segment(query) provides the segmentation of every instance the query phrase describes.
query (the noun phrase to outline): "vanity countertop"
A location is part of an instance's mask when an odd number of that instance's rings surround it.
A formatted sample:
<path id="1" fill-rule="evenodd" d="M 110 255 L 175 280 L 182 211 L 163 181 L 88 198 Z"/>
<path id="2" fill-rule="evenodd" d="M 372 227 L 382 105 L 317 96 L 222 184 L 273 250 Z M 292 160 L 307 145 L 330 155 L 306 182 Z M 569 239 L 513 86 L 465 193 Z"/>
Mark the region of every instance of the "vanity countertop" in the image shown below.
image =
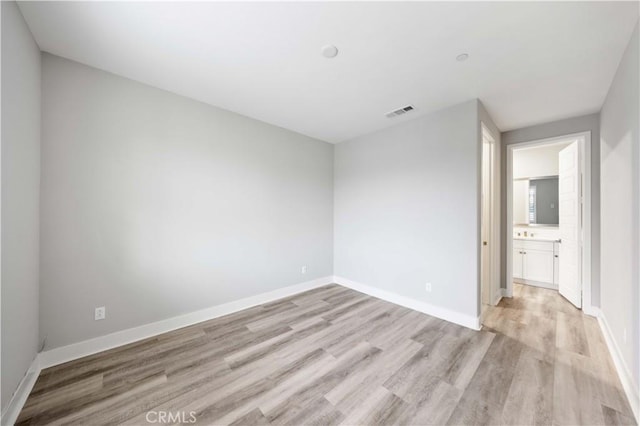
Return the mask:
<path id="1" fill-rule="evenodd" d="M 514 240 L 529 241 L 551 242 L 560 242 L 560 240 L 558 239 L 547 238 L 535 237 L 513 237 Z"/>

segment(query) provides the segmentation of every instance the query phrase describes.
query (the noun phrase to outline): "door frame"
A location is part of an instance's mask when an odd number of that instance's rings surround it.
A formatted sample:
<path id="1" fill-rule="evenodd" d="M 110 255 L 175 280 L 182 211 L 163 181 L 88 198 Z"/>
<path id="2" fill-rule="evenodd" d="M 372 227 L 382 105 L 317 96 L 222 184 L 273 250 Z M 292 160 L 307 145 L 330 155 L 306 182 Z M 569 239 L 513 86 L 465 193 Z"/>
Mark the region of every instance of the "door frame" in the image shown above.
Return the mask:
<path id="1" fill-rule="evenodd" d="M 597 314 L 597 310 L 593 308 L 591 300 L 592 281 L 591 272 L 592 235 L 591 218 L 592 193 L 591 178 L 592 173 L 591 160 L 591 154 L 592 144 L 590 131 L 586 131 L 554 137 L 506 145 L 506 219 L 506 282 L 505 297 L 513 297 L 513 174 L 513 151 L 520 148 L 540 146 L 570 140 L 578 140 L 581 177 L 580 181 L 583 197 L 581 210 L 582 218 L 581 281 L 582 299 L 582 309 L 584 313 L 594 316 Z"/>
<path id="2" fill-rule="evenodd" d="M 481 122 L 481 149 L 482 157 L 484 154 L 484 142 L 486 138 L 491 147 L 490 153 L 491 157 L 490 178 L 490 206 L 489 221 L 490 229 L 487 241 L 489 249 L 490 261 L 489 282 L 488 286 L 489 296 L 489 303 L 494 306 L 498 303 L 502 295 L 500 287 L 500 253 L 501 240 L 500 236 L 501 220 L 500 196 L 501 160 L 501 150 L 496 137 L 486 125 Z M 483 267 L 483 255 L 484 251 L 482 247 L 483 241 L 481 232 L 480 235 L 480 266 L 481 270 L 480 277 L 480 302 L 481 322 L 484 318 L 483 301 L 482 295 L 487 283 L 483 282 L 482 265 Z M 484 158 L 481 158 L 481 198 L 484 182 Z M 481 202 L 480 209 L 480 224 L 482 228 L 484 223 L 483 206 Z"/>

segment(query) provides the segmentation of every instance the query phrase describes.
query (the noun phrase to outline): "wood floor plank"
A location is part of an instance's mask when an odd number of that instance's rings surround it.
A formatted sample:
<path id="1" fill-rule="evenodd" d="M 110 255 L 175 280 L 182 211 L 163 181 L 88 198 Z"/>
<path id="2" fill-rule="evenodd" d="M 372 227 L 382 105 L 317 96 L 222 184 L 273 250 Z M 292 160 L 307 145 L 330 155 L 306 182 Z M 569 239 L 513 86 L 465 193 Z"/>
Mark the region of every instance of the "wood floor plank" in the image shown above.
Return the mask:
<path id="1" fill-rule="evenodd" d="M 97 374 L 75 382 L 71 383 L 59 388 L 57 392 L 50 392 L 40 393 L 28 399 L 22 410 L 22 414 L 27 417 L 33 417 L 36 413 L 50 410 L 64 403 L 77 403 L 76 401 L 88 393 L 94 393 L 103 388 L 103 374 Z"/>
<path id="2" fill-rule="evenodd" d="M 296 330 L 292 330 L 251 346 L 242 350 L 225 357 L 225 360 L 231 368 L 235 368 L 258 359 L 265 357 L 294 342 L 315 334 L 331 325 L 330 323 L 324 320 L 318 320 L 314 317 L 314 322 L 303 328 Z"/>
<path id="3" fill-rule="evenodd" d="M 557 320 L 556 339 L 556 346 L 557 348 L 569 351 L 586 356 L 590 356 L 588 343 L 584 326 L 584 323 L 581 316 L 568 314 L 562 312 L 558 312 Z"/>
<path id="4" fill-rule="evenodd" d="M 327 393 L 324 396 L 328 401 L 345 413 L 349 412 L 362 402 L 369 394 L 371 389 L 378 388 L 396 372 L 410 359 L 411 359 L 422 346 L 413 340 L 405 339 L 405 341 L 393 348 L 382 352 L 381 356 L 378 362 L 372 363 L 365 367 L 358 370 L 340 382 Z"/>
<path id="5" fill-rule="evenodd" d="M 360 407 L 350 413 L 341 424 L 345 425 L 388 425 L 395 424 L 405 410 L 407 403 L 383 387 L 377 387 L 363 403 Z"/>
<path id="6" fill-rule="evenodd" d="M 456 343 L 451 346 L 449 350 L 451 362 L 442 373 L 443 380 L 456 387 L 461 390 L 465 390 L 477 370 L 494 338 L 495 334 L 483 331 L 483 332 L 466 333 L 456 339 Z"/>
<path id="7" fill-rule="evenodd" d="M 268 416 L 278 411 L 286 409 L 287 399 L 295 394 L 297 400 L 305 398 L 311 399 L 325 395 L 331 389 L 359 368 L 365 367 L 378 360 L 382 351 L 372 346 L 367 342 L 361 342 L 335 361 L 327 371 L 314 371 L 312 377 L 302 375 L 289 383 L 284 384 L 272 390 L 273 396 L 268 396 L 261 401 L 259 405 L 263 413 Z"/>
<path id="8" fill-rule="evenodd" d="M 453 412 L 447 423 L 452 424 L 491 424 L 502 423 L 502 410 L 508 394 L 515 372 L 515 366 L 511 368 L 498 365 L 487 359 L 486 355 L 464 392 L 458 405 Z"/>
<path id="9" fill-rule="evenodd" d="M 95 424 L 109 424 L 111 417 L 116 417 L 130 405 L 132 401 L 136 401 L 138 397 L 153 389 L 166 383 L 168 378 L 164 375 L 158 375 L 138 383 L 131 389 L 103 399 L 92 405 L 75 411 L 50 423 L 54 425 L 82 425 L 87 423 L 89 418 Z"/>
<path id="10" fill-rule="evenodd" d="M 610 407 L 603 405 L 602 408 L 604 421 L 605 425 L 619 426 L 620 425 L 636 425 L 636 423 L 632 416 L 625 415 Z"/>
<path id="11" fill-rule="evenodd" d="M 271 328 L 275 325 L 290 325 L 293 323 L 300 322 L 319 315 L 332 309 L 332 305 L 324 301 L 320 300 L 315 303 L 297 307 L 286 312 L 283 312 L 278 315 L 271 316 L 255 321 L 250 322 L 246 324 L 248 329 L 254 332 L 258 332 L 262 330 Z"/>
<path id="12" fill-rule="evenodd" d="M 558 349 L 554 369 L 554 380 L 553 423 L 559 425 L 594 424 L 603 424 L 604 420 L 602 410 L 595 391 L 588 376 L 589 371 L 584 369 L 583 356 L 568 350 Z"/>
<path id="13" fill-rule="evenodd" d="M 270 419 L 270 424 L 275 425 L 284 425 L 297 426 L 301 425 L 310 426 L 325 426 L 338 425 L 344 419 L 344 415 L 332 405 L 325 398 L 318 398 L 308 404 L 302 406 L 297 410 L 293 410 L 284 412 L 277 418 Z"/>
<path id="14" fill-rule="evenodd" d="M 416 400 L 405 409 L 398 420 L 398 424 L 405 425 L 432 425 L 437 426 L 446 424 L 448 420 L 458 404 L 463 392 L 459 389 L 444 381 L 434 382 L 424 388 L 424 392 L 418 396 Z"/>
<path id="15" fill-rule="evenodd" d="M 425 328 L 429 323 L 433 322 L 434 318 L 415 311 L 406 310 L 403 316 L 394 321 L 386 327 L 376 330 L 375 335 L 370 336 L 368 340 L 371 344 L 384 350 L 393 348 Z"/>
<path id="16" fill-rule="evenodd" d="M 502 410 L 502 419 L 505 424 L 522 425 L 547 425 L 552 424 L 554 373 L 553 364 L 532 356 L 529 352 L 523 351 L 515 368 L 515 373 Z"/>
<path id="17" fill-rule="evenodd" d="M 258 426 L 267 426 L 271 425 L 271 424 L 257 407 L 254 410 L 230 424 L 230 426 L 245 426 L 249 425 Z"/>

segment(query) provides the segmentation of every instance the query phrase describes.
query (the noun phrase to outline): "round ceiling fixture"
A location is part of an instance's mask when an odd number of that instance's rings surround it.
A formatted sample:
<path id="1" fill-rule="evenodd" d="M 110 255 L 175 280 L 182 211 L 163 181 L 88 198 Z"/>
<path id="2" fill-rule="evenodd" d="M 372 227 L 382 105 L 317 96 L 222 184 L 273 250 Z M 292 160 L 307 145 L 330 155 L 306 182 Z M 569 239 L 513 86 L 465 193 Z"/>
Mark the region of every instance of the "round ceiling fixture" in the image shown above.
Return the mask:
<path id="1" fill-rule="evenodd" d="M 327 58 L 333 58 L 337 56 L 338 54 L 338 50 L 336 46 L 332 45 L 326 45 L 322 47 L 321 51 L 323 56 Z"/>
<path id="2" fill-rule="evenodd" d="M 469 54 L 465 53 L 461 53 L 463 54 L 459 54 L 456 58 L 457 61 L 461 62 L 465 61 L 469 58 Z"/>

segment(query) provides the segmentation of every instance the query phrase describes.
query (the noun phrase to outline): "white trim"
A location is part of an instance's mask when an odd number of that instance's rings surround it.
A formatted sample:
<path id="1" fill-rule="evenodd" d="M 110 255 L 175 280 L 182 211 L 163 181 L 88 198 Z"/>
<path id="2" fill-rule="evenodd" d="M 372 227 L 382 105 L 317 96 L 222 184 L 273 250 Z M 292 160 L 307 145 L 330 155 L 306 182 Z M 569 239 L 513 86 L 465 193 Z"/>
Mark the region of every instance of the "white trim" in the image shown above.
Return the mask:
<path id="1" fill-rule="evenodd" d="M 553 283 L 543 282 L 539 281 L 529 280 L 518 278 L 514 278 L 513 281 L 515 283 L 537 287 L 553 290 L 558 290 L 558 285 Z"/>
<path id="2" fill-rule="evenodd" d="M 2 413 L 0 422 L 3 426 L 14 425 L 35 383 L 39 375 L 41 369 L 39 361 L 40 360 L 39 353 L 34 359 L 26 373 L 19 384 L 16 391 Z"/>
<path id="3" fill-rule="evenodd" d="M 501 287 L 496 294 L 496 296 L 493 302 L 493 306 L 497 306 L 504 296 L 504 293 L 505 289 L 501 289 Z"/>
<path id="4" fill-rule="evenodd" d="M 48 350 L 40 353 L 40 364 L 42 369 L 77 359 L 86 356 L 134 342 L 160 334 L 232 313 L 319 287 L 333 283 L 331 275 L 320 278 L 227 303 L 137 327 L 119 331 L 73 344 Z"/>
<path id="5" fill-rule="evenodd" d="M 611 332 L 609 325 L 603 312 L 597 308 L 592 308 L 597 318 L 616 369 L 629 403 L 634 414 L 636 422 L 640 422 L 640 396 L 638 384 L 634 381 L 633 377 Z"/>
<path id="6" fill-rule="evenodd" d="M 451 322 L 476 330 L 480 330 L 480 317 L 465 314 L 440 307 L 400 295 L 368 285 L 360 283 L 338 276 L 333 276 L 333 282 L 371 296 L 420 312 Z"/>
<path id="7" fill-rule="evenodd" d="M 513 187 L 513 150 L 518 148 L 539 146 L 571 139 L 576 139 L 580 141 L 581 159 L 582 183 L 584 190 L 584 195 L 582 211 L 583 221 L 583 253 L 581 274 L 582 278 L 582 309 L 585 314 L 595 316 L 591 298 L 591 288 L 592 284 L 591 273 L 592 258 L 591 253 L 592 246 L 591 211 L 592 194 L 591 185 L 592 172 L 591 167 L 591 152 L 592 148 L 591 131 L 586 131 L 543 139 L 507 145 L 506 190 L 506 243 L 506 283 L 507 297 L 511 297 L 513 290 L 513 273 L 512 269 L 513 241 L 513 202 L 512 197 Z"/>
<path id="8" fill-rule="evenodd" d="M 512 298 L 513 296 L 513 292 L 511 287 L 511 289 L 507 288 L 501 288 L 501 297 L 506 298 Z"/>

